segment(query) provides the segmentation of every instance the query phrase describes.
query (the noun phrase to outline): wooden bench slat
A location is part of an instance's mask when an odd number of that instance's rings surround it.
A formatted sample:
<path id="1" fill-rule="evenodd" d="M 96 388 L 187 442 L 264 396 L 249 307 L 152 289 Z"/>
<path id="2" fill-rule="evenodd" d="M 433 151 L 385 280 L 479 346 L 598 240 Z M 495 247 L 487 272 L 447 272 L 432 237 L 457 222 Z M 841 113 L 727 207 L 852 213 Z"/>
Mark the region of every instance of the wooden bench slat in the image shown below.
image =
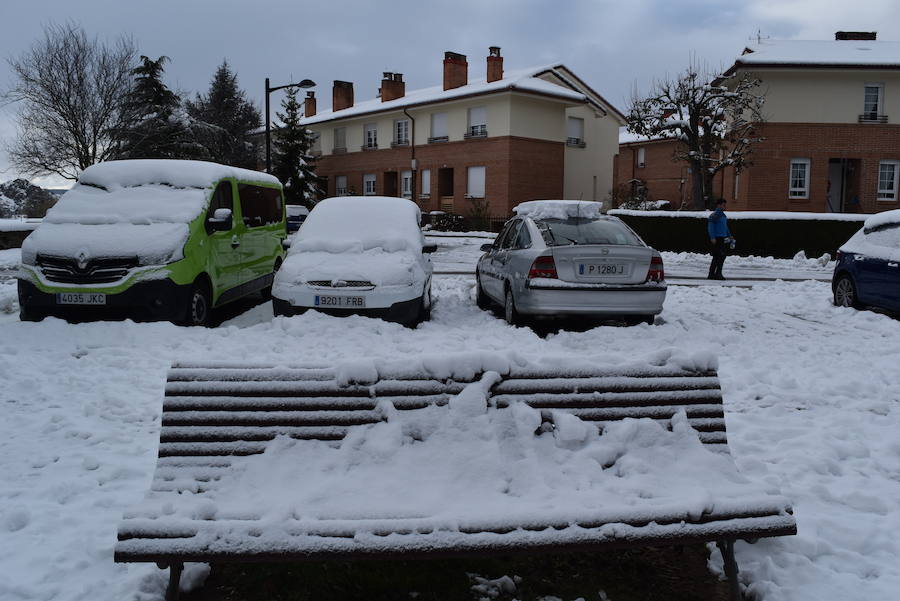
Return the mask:
<path id="1" fill-rule="evenodd" d="M 224 411 L 181 411 L 164 413 L 162 417 L 162 426 L 232 426 L 313 426 L 326 425 L 343 426 L 373 423 L 383 420 L 384 416 L 379 410 L 318 411 Z"/>
<path id="2" fill-rule="evenodd" d="M 671 391 L 688 390 L 719 389 L 718 379 L 713 377 L 669 377 L 657 378 L 613 377 L 607 377 L 547 379 L 506 379 L 497 384 L 492 390 L 493 394 L 499 395 L 508 394 L 567 393 L 586 391 L 594 393 Z"/>
<path id="3" fill-rule="evenodd" d="M 592 406 L 622 406 L 631 407 L 647 405 L 665 405 L 707 403 L 722 403 L 722 398 L 720 389 L 706 389 L 696 390 L 681 390 L 652 391 L 634 392 L 521 392 L 513 394 L 505 394 L 499 393 L 492 395 L 491 400 L 498 406 L 504 406 L 510 402 L 523 401 L 534 407 L 555 406 L 565 407 L 585 404 Z"/>
<path id="4" fill-rule="evenodd" d="M 164 398 L 163 411 L 168 413 L 181 411 L 208 410 L 249 411 L 280 411 L 289 410 L 293 411 L 356 410 L 374 410 L 379 401 L 389 402 L 397 409 L 402 410 L 423 408 L 432 405 L 444 405 L 452 395 L 445 393 L 441 394 L 405 395 L 381 395 L 377 398 L 367 397 L 293 397 L 289 396 L 264 398 L 239 396 L 168 396 Z"/>
<path id="5" fill-rule="evenodd" d="M 230 396 L 253 397 L 355 397 L 404 396 L 415 394 L 457 394 L 465 388 L 464 383 L 413 380 L 409 381 L 383 380 L 370 386 L 354 385 L 343 387 L 332 381 L 220 381 L 198 382 L 191 381 L 166 383 L 165 396 Z"/>

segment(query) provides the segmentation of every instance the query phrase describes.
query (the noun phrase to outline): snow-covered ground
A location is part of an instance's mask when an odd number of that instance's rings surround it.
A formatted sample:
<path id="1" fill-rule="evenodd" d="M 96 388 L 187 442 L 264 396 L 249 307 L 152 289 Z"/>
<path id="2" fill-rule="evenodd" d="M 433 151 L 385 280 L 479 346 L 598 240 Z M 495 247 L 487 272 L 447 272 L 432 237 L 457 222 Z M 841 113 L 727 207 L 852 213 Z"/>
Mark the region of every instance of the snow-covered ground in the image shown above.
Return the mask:
<path id="1" fill-rule="evenodd" d="M 160 599 L 165 574 L 150 565 L 114 565 L 111 553 L 121 512 L 142 498 L 153 475 L 165 371 L 172 360 L 339 361 L 355 357 L 392 358 L 487 351 L 537 358 L 576 356 L 606 363 L 656 357 L 670 349 L 715 353 L 719 358 L 731 449 L 738 466 L 748 477 L 777 486 L 794 501 L 799 536 L 736 545 L 742 580 L 767 601 L 893 599 L 900 587 L 900 441 L 895 434 L 900 410 L 900 322 L 887 315 L 832 307 L 828 282 L 756 282 L 752 288 L 671 286 L 663 313 L 655 326 L 604 327 L 540 336 L 526 328 L 514 328 L 475 307 L 470 275 L 435 277 L 433 319 L 414 330 L 362 317 L 336 318 L 316 314 L 273 319 L 270 304 L 260 305 L 214 329 L 181 328 L 165 323 L 110 322 L 73 325 L 52 318 L 40 323 L 20 323 L 17 317 L 14 281 L 0 281 L 0 405 L 4 410 L 0 454 L 0 600 L 95 600 Z M 445 255 L 464 266 L 460 250 Z M 0 253 L 0 263 L 13 253 Z"/>

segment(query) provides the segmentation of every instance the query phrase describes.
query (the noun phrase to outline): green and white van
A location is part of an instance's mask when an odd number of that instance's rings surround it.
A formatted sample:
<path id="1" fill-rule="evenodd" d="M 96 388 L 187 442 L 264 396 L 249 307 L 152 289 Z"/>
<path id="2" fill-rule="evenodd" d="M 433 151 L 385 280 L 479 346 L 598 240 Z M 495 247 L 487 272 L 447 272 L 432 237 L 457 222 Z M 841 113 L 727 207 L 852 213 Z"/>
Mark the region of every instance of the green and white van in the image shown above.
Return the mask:
<path id="1" fill-rule="evenodd" d="M 111 318 L 160 319 L 193 325 L 206 325 L 211 309 L 252 293 L 270 291 L 274 275 L 283 260 L 286 225 L 282 186 L 276 178 L 264 173 L 197 161 L 144 159 L 101 163 L 84 170 L 78 181 L 48 213 L 40 226 L 23 243 L 18 285 L 21 320 L 39 320 L 49 315 L 75 319 Z"/>

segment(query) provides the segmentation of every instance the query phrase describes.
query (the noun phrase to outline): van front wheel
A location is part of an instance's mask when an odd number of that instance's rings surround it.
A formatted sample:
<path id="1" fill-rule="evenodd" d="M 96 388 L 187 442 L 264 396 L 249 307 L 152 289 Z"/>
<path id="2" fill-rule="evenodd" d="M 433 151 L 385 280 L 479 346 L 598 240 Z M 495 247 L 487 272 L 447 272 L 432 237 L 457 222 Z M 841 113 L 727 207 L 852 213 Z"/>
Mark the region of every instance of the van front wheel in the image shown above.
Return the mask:
<path id="1" fill-rule="evenodd" d="M 211 306 L 209 293 L 202 282 L 196 282 L 190 296 L 189 304 L 186 317 L 184 321 L 184 325 L 191 326 L 206 326 L 209 322 Z"/>

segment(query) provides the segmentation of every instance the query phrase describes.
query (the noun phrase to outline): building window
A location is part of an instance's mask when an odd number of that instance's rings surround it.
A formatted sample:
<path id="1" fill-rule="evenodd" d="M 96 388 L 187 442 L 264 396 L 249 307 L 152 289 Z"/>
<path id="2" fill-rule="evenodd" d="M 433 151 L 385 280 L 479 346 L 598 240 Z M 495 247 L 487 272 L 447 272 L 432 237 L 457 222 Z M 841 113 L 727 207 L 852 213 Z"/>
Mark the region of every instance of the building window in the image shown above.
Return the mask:
<path id="1" fill-rule="evenodd" d="M 448 141 L 448 127 L 447 112 L 431 113 L 431 135 L 429 138 L 429 143 L 436 142 L 444 142 Z"/>
<path id="2" fill-rule="evenodd" d="M 789 198 L 794 199 L 806 199 L 809 195 L 809 181 L 810 159 L 791 159 L 790 166 Z"/>
<path id="3" fill-rule="evenodd" d="M 421 188 L 419 194 L 420 197 L 429 198 L 430 196 L 431 184 L 431 174 L 430 169 L 426 169 L 421 171 Z"/>
<path id="4" fill-rule="evenodd" d="M 312 142 L 310 152 L 313 156 L 319 156 L 322 154 L 321 145 L 321 134 L 318 132 L 314 132 L 312 135 Z"/>
<path id="5" fill-rule="evenodd" d="M 401 185 L 401 196 L 404 198 L 411 198 L 412 194 L 412 171 L 402 171 L 400 175 Z"/>
<path id="6" fill-rule="evenodd" d="M 363 183 L 364 195 L 376 195 L 376 174 L 364 174 L 363 179 Z"/>
<path id="7" fill-rule="evenodd" d="M 364 127 L 364 144 L 363 149 L 377 149 L 378 146 L 377 141 L 377 124 L 366 124 Z"/>
<path id="8" fill-rule="evenodd" d="M 483 166 L 473 166 L 467 168 L 467 192 L 466 196 L 469 198 L 485 198 L 485 174 L 486 168 Z"/>
<path id="9" fill-rule="evenodd" d="M 346 127 L 338 127 L 334 129 L 334 141 L 333 152 L 336 153 L 346 152 Z"/>
<path id="10" fill-rule="evenodd" d="M 468 128 L 464 137 L 468 138 L 475 137 L 487 137 L 486 120 L 486 107 L 481 107 L 473 107 L 468 110 Z"/>
<path id="11" fill-rule="evenodd" d="M 335 196 L 343 196 L 348 194 L 347 185 L 347 176 L 343 175 L 335 176 Z"/>
<path id="12" fill-rule="evenodd" d="M 566 142 L 568 146 L 583 148 L 585 147 L 584 134 L 584 119 L 573 117 L 567 117 L 567 138 Z"/>
<path id="13" fill-rule="evenodd" d="M 864 100 L 863 113 L 860 117 L 860 121 L 869 122 L 886 122 L 882 115 L 883 99 L 883 84 L 866 84 L 864 88 Z"/>
<path id="14" fill-rule="evenodd" d="M 639 147 L 637 153 L 637 167 L 642 168 L 646 167 L 645 151 L 645 147 Z"/>
<path id="15" fill-rule="evenodd" d="M 409 121 L 405 119 L 394 121 L 394 138 L 393 145 L 398 146 L 404 146 L 409 145 Z"/>
<path id="16" fill-rule="evenodd" d="M 900 171 L 900 161 L 891 160 L 889 161 L 881 161 L 879 164 L 879 172 L 877 198 L 880 201 L 886 201 L 893 202 L 897 200 L 898 196 L 898 171 Z"/>

